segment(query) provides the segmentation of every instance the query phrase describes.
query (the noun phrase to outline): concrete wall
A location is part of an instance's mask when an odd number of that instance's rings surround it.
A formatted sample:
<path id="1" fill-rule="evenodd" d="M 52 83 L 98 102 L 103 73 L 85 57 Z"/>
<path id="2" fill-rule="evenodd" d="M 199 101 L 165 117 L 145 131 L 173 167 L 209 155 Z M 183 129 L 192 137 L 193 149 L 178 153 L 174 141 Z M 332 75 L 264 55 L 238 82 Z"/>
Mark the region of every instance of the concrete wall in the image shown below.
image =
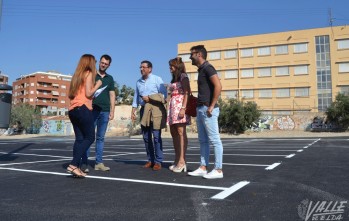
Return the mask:
<path id="1" fill-rule="evenodd" d="M 127 106 L 121 105 L 123 106 L 117 106 L 115 107 L 114 118 L 113 120 L 109 122 L 107 130 L 107 132 L 118 134 L 122 134 L 127 133 L 128 129 L 128 128 L 132 122 L 131 121 L 131 112 L 132 108 L 131 106 Z M 73 127 L 70 121 L 71 120 L 44 120 L 43 125 L 40 129 L 40 134 L 61 135 L 74 135 L 74 132 Z"/>
<path id="2" fill-rule="evenodd" d="M 262 116 L 256 124 L 251 127 L 251 130 L 257 131 L 268 130 L 296 130 L 303 131 L 307 130 L 309 131 L 313 129 L 335 128 L 337 126 L 330 123 L 326 123 L 325 118 L 323 113 L 298 113 L 298 114 L 282 116 Z M 129 129 L 132 124 L 130 113 L 131 113 L 132 107 L 130 106 L 123 105 L 121 106 L 116 106 L 115 109 L 114 119 L 108 123 L 107 133 L 122 135 L 128 135 Z M 40 134 L 61 135 L 74 135 L 72 124 L 69 120 L 43 120 L 43 125 L 40 129 Z M 188 127 L 188 131 L 192 132 L 196 132 L 196 125 L 195 118 L 192 119 L 192 124 Z"/>

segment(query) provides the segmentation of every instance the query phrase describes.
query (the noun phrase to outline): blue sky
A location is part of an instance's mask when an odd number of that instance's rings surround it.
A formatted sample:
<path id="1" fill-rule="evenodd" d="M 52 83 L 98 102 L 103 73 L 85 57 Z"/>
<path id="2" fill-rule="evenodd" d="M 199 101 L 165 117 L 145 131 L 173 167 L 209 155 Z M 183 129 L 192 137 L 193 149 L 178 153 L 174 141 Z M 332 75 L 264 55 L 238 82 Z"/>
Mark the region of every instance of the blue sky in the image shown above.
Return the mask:
<path id="1" fill-rule="evenodd" d="M 180 0 L 175 1 L 157 0 L 41 0 L 0 0 L 3 4 L 2 9 L 0 32 L 0 71 L 9 76 L 10 85 L 19 76 L 39 71 L 45 71 L 54 70 L 64 74 L 73 74 L 81 54 L 89 53 L 95 55 L 97 59 L 104 53 L 111 55 L 113 59 L 111 66 L 108 71 L 120 85 L 135 87 L 135 82 L 140 76 L 139 66 L 141 61 L 146 59 L 153 62 L 153 73 L 162 77 L 165 82 L 169 82 L 171 78 L 168 66 L 168 60 L 177 56 L 177 43 L 277 32 L 324 27 L 329 26 L 329 9 L 331 8 L 334 26 L 349 24 L 349 0 L 294 0 L 290 1 L 276 0 L 202 0 L 198 1 Z"/>

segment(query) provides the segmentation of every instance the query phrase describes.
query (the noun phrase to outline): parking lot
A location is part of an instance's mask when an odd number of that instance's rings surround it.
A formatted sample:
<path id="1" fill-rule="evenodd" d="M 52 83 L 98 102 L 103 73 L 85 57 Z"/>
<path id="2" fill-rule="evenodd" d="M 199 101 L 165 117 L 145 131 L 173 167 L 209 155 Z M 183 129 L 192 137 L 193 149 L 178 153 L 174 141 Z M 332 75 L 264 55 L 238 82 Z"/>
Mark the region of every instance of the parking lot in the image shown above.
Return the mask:
<path id="1" fill-rule="evenodd" d="M 140 167 L 147 161 L 142 139 L 131 139 L 127 137 L 107 137 L 104 153 L 104 163 L 112 169 L 108 172 L 94 171 L 92 167 L 94 160 L 94 146 L 92 146 L 90 161 L 90 174 L 84 179 L 73 178 L 64 171 L 72 157 L 73 137 L 38 137 L 36 138 L 0 140 L 0 167 L 1 193 L 0 213 L 3 220 L 160 220 L 304 220 L 300 208 L 304 208 L 304 202 L 309 201 L 339 202 L 348 201 L 349 169 L 349 141 L 349 137 L 323 138 L 288 138 L 222 139 L 224 148 L 223 167 L 224 179 L 207 180 L 200 177 L 190 177 L 184 173 L 176 174 L 167 169 L 174 159 L 172 139 L 164 138 L 164 157 L 163 170 L 154 171 Z M 197 139 L 190 139 L 186 156 L 188 171 L 195 170 L 199 165 L 199 144 Z M 348 204 L 344 204 L 343 220 L 348 220 Z M 214 160 L 213 150 L 210 161 Z M 213 168 L 213 162 L 209 168 Z"/>

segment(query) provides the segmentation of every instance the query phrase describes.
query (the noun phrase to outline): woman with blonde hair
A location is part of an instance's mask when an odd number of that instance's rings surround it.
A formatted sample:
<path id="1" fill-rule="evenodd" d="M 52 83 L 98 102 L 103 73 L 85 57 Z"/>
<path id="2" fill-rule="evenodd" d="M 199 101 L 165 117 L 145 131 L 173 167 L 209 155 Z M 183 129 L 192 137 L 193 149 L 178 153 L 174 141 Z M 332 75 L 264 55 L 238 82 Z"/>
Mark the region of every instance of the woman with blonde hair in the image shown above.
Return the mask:
<path id="1" fill-rule="evenodd" d="M 92 112 L 92 99 L 95 92 L 102 84 L 102 80 L 95 82 L 96 74 L 96 61 L 94 56 L 89 54 L 84 54 L 80 59 L 71 81 L 69 92 L 69 97 L 71 101 L 69 109 L 69 117 L 74 129 L 75 139 L 73 150 L 73 158 L 66 171 L 76 177 L 84 177 L 87 175 L 80 170 L 80 162 L 86 151 L 95 140 L 94 122 Z"/>
<path id="2" fill-rule="evenodd" d="M 171 98 L 169 103 L 168 120 L 168 124 L 170 125 L 170 129 L 171 135 L 173 139 L 173 143 L 175 151 L 175 157 L 174 164 L 168 168 L 174 172 L 179 173 L 183 171 L 186 172 L 187 170 L 185 158 L 185 155 L 187 148 L 188 141 L 186 131 L 186 127 L 190 122 L 190 116 L 186 115 L 185 112 L 190 90 L 190 86 L 188 77 L 186 73 L 185 66 L 180 57 L 169 60 L 170 71 L 172 75 L 171 85 L 170 83 L 169 88 L 171 94 Z"/>

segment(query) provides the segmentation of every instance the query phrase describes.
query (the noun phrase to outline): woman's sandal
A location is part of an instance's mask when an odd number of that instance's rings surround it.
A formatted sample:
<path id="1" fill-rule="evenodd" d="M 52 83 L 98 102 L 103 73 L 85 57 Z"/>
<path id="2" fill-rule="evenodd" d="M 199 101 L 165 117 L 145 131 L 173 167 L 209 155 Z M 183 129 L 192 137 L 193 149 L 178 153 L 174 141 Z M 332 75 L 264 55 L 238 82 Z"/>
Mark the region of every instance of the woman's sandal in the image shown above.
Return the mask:
<path id="1" fill-rule="evenodd" d="M 73 175 L 73 177 L 78 178 L 83 178 L 87 175 L 85 174 L 77 167 L 74 168 L 70 166 L 68 166 L 67 171 L 67 173 L 69 173 Z M 78 172 L 80 173 L 77 173 Z"/>

